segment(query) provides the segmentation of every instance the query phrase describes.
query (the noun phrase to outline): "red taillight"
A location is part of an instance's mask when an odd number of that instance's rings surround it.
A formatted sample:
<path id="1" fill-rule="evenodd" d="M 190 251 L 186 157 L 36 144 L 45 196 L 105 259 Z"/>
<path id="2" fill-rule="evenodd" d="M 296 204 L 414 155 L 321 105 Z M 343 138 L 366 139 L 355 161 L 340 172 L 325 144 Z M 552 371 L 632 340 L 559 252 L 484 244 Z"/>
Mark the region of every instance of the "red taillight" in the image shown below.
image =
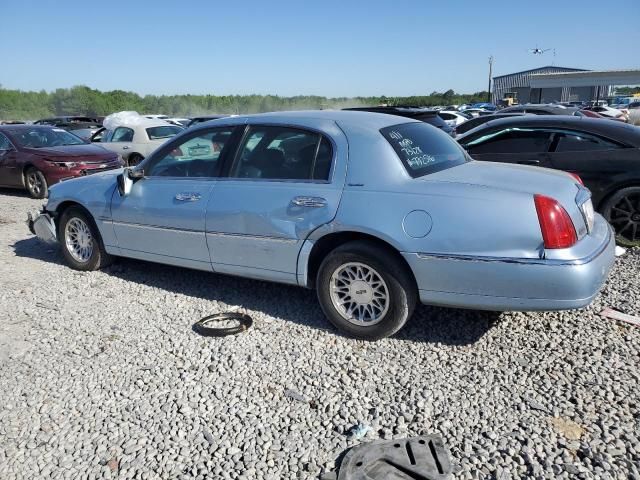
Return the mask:
<path id="1" fill-rule="evenodd" d="M 584 186 L 584 184 L 581 178 L 578 174 L 571 172 L 566 172 L 570 174 L 579 184 Z"/>
<path id="2" fill-rule="evenodd" d="M 577 235 L 572 220 L 564 208 L 555 199 L 537 193 L 534 197 L 535 205 L 544 242 L 545 248 L 550 249 L 568 248 L 574 245 L 577 241 Z"/>

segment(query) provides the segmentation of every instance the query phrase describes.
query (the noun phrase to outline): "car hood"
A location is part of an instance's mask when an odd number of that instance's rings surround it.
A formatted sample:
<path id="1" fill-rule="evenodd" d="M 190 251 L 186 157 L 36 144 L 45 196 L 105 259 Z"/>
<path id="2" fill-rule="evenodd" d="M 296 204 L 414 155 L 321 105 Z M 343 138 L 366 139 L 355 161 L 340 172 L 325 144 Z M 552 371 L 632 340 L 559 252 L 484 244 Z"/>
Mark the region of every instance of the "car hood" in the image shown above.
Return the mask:
<path id="1" fill-rule="evenodd" d="M 114 157 L 113 153 L 99 146 L 88 144 L 83 144 L 79 145 L 70 145 L 53 147 L 35 148 L 25 148 L 24 150 L 34 155 L 58 159 L 67 158 L 90 157 L 86 160 L 102 161 L 106 159 L 110 159 Z"/>

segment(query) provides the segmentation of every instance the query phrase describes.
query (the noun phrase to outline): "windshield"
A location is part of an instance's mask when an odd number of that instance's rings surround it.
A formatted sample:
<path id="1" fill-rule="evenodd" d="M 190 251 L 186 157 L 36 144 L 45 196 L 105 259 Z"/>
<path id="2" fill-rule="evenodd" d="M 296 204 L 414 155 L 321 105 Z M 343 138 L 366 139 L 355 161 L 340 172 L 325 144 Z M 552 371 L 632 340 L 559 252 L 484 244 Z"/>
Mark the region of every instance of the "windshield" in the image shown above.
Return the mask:
<path id="1" fill-rule="evenodd" d="M 85 142 L 79 137 L 59 128 L 34 128 L 30 129 L 21 129 L 13 132 L 13 136 L 15 140 L 20 146 L 30 148 L 41 148 L 84 144 Z"/>
<path id="2" fill-rule="evenodd" d="M 168 125 L 169 126 L 165 126 L 151 127 L 146 129 L 147 134 L 150 140 L 154 140 L 158 139 L 169 138 L 175 136 L 183 130 L 181 127 Z"/>
<path id="3" fill-rule="evenodd" d="M 385 128 L 380 130 L 385 139 L 389 142 L 404 165 L 408 173 L 415 178 L 459 165 L 468 161 L 465 152 L 459 144 L 444 132 L 424 123 L 408 123 Z"/>

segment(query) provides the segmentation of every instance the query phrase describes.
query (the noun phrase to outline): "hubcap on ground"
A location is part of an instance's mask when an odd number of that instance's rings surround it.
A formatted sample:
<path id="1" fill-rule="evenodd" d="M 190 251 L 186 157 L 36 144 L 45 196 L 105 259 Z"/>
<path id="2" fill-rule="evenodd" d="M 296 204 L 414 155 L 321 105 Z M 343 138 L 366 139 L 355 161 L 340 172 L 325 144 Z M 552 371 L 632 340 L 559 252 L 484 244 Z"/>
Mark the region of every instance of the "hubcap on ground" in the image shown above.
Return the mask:
<path id="1" fill-rule="evenodd" d="M 330 297 L 334 307 L 344 319 L 358 326 L 371 326 L 381 321 L 389 309 L 389 290 L 383 278 L 376 270 L 369 266 L 358 262 L 351 262 L 339 266 L 332 274 L 330 284 Z"/>
<path id="2" fill-rule="evenodd" d="M 632 242 L 640 241 L 640 193 L 625 196 L 615 205 L 611 209 L 609 222 L 614 226 L 616 234 Z"/>
<path id="3" fill-rule="evenodd" d="M 83 263 L 87 262 L 91 257 L 93 250 L 93 241 L 90 229 L 84 221 L 77 217 L 72 219 L 66 224 L 65 231 L 65 242 L 67 249 L 72 257 L 77 261 Z"/>

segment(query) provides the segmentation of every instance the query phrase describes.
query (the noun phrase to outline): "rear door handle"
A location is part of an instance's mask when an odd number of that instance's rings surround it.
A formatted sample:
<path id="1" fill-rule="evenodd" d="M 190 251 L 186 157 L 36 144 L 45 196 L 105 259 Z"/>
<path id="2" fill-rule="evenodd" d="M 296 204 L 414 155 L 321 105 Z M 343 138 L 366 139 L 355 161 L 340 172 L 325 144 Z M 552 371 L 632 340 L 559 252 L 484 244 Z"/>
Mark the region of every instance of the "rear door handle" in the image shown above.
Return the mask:
<path id="1" fill-rule="evenodd" d="M 201 199 L 201 195 L 199 193 L 189 192 L 183 192 L 175 195 L 175 200 L 183 202 L 193 202 L 197 201 Z"/>
<path id="2" fill-rule="evenodd" d="M 298 196 L 291 199 L 291 204 L 296 206 L 318 208 L 323 207 L 327 205 L 327 200 L 321 197 L 303 196 Z"/>
<path id="3" fill-rule="evenodd" d="M 123 146 L 122 148 L 123 150 L 127 150 L 131 147 L 127 146 Z"/>

